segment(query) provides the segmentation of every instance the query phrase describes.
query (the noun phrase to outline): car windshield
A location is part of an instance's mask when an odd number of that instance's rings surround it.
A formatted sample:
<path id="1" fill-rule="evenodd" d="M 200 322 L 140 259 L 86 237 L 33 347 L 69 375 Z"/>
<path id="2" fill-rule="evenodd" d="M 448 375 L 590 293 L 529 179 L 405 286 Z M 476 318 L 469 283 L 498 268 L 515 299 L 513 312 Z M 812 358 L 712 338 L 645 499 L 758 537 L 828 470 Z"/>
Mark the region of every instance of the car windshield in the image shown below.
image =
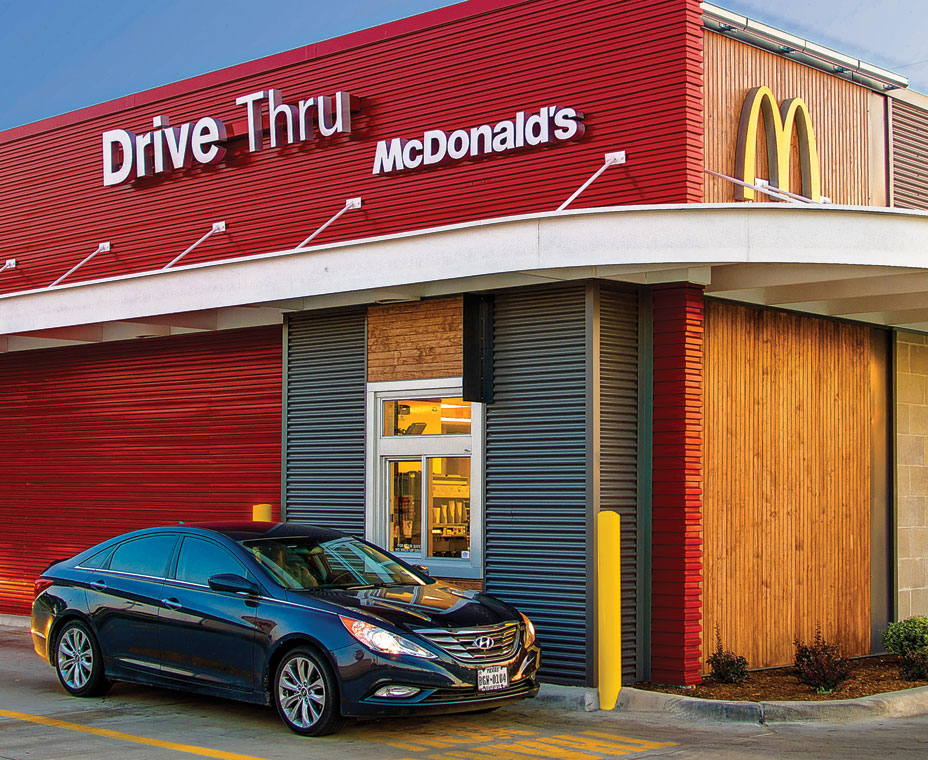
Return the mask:
<path id="1" fill-rule="evenodd" d="M 424 585 L 424 581 L 385 554 L 370 546 L 350 537 L 341 537 L 325 540 L 307 537 L 281 537 L 240 541 L 284 588 L 297 589 L 324 588 L 366 588 L 399 585 Z"/>

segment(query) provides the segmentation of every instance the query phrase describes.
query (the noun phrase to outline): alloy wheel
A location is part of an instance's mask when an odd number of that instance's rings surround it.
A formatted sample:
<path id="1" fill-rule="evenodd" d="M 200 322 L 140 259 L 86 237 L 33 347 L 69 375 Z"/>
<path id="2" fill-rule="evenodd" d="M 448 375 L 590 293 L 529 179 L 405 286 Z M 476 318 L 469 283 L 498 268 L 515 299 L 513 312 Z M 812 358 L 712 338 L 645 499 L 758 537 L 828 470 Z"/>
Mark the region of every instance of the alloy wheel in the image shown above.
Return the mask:
<path id="1" fill-rule="evenodd" d="M 60 675 L 65 685 L 74 690 L 80 690 L 86 686 L 92 675 L 94 663 L 94 654 L 91 642 L 86 633 L 80 628 L 75 626 L 68 629 L 60 638 L 57 651 L 57 663 Z"/>
<path id="2" fill-rule="evenodd" d="M 319 721 L 325 708 L 327 699 L 325 681 L 322 673 L 315 663 L 307 657 L 295 656 L 290 659 L 283 668 L 278 681 L 278 699 L 281 709 L 292 724 L 301 729 L 309 729 Z"/>

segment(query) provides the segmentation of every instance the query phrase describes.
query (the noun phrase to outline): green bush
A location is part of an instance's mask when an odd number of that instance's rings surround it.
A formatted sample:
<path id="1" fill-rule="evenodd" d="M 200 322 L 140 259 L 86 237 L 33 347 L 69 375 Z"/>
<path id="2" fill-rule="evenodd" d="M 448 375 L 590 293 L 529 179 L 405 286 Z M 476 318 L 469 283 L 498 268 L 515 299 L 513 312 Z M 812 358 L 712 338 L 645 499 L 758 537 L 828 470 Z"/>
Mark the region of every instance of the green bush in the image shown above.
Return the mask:
<path id="1" fill-rule="evenodd" d="M 928 680 L 928 653 L 922 653 L 918 652 L 900 656 L 900 669 L 902 678 L 911 681 L 923 681 Z"/>
<path id="2" fill-rule="evenodd" d="M 887 652 L 902 656 L 914 653 L 928 653 L 928 617 L 913 616 L 899 622 L 891 622 L 882 634 L 882 643 Z"/>
<path id="3" fill-rule="evenodd" d="M 918 616 L 913 616 L 902 621 L 890 623 L 887 628 L 882 634 L 882 643 L 887 652 L 900 656 L 900 664 L 901 676 L 907 680 L 928 680 L 928 617 Z"/>
<path id="4" fill-rule="evenodd" d="M 794 640 L 796 673 L 800 682 L 810 686 L 819 694 L 830 694 L 840 687 L 853 673 L 850 661 L 840 655 L 839 647 L 826 641 L 818 627 L 812 644 L 804 644 L 798 639 Z"/>
<path id="5" fill-rule="evenodd" d="M 716 625 L 716 633 L 717 647 L 713 654 L 708 658 L 707 663 L 710 668 L 710 676 L 719 683 L 742 684 L 747 678 L 748 661 L 743 656 L 739 656 L 728 650 L 723 649 L 719 628 Z"/>

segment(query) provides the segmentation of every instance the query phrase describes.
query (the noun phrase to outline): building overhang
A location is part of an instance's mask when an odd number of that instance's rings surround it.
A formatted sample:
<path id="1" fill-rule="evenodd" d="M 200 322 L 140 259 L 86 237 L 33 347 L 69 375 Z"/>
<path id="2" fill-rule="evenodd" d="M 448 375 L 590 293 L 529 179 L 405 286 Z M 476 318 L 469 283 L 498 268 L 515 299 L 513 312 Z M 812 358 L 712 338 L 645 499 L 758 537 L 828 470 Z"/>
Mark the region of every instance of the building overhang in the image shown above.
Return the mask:
<path id="1" fill-rule="evenodd" d="M 613 207 L 509 217 L 301 249 L 274 252 L 0 296 L 0 351 L 280 323 L 285 312 L 367 303 L 400 301 L 461 292 L 593 278 L 640 284 L 683 281 L 703 283 L 709 296 L 928 332 L 928 213 L 884 208 L 751 203 Z"/>

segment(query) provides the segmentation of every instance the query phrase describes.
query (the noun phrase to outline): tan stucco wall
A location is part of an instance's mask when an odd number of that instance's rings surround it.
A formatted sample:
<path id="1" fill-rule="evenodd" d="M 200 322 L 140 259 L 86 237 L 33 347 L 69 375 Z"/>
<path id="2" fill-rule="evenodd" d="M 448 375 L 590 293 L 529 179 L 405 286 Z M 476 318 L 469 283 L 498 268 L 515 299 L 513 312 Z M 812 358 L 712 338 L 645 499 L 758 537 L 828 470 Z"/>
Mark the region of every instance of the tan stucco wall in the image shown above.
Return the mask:
<path id="1" fill-rule="evenodd" d="M 901 619 L 914 615 L 928 615 L 928 335 L 898 332 L 896 344 L 897 481 L 897 523 L 896 527 L 897 591 L 896 618 Z"/>

